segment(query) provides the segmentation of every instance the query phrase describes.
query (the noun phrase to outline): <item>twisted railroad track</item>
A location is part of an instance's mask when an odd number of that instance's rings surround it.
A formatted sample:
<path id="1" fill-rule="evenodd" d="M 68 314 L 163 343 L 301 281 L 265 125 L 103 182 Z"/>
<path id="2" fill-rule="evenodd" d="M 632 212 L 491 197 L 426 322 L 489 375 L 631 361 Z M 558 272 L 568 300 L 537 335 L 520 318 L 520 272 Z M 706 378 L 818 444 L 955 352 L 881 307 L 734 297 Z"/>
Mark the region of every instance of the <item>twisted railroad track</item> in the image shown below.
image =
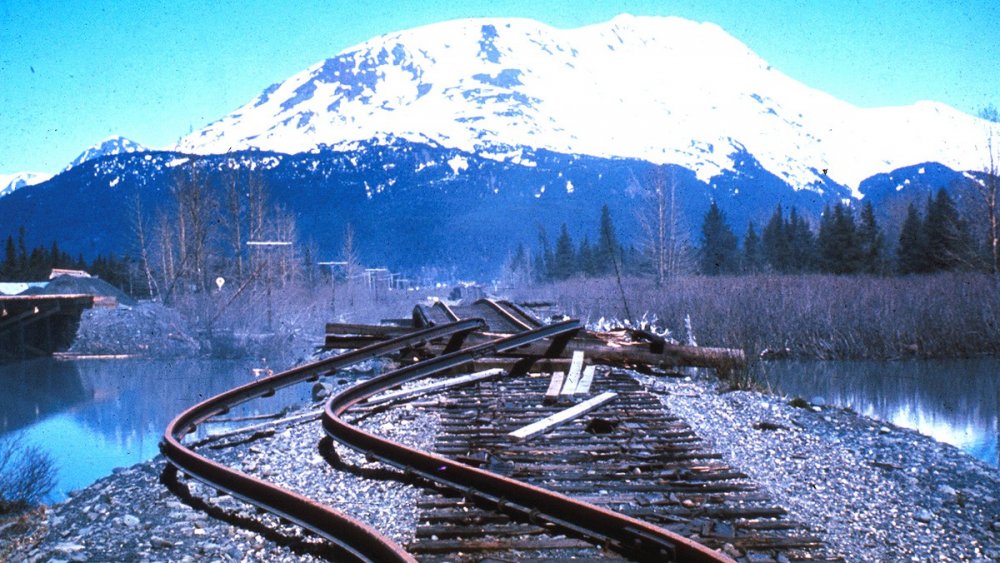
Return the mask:
<path id="1" fill-rule="evenodd" d="M 629 377 L 602 377 L 600 385 L 614 387 L 622 396 L 612 416 L 622 424 L 630 425 L 636 438 L 626 445 L 585 443 L 568 428 L 545 437 L 541 448 L 512 443 L 507 433 L 515 425 L 556 408 L 532 407 L 544 393 L 544 380 L 526 375 L 538 359 L 559 357 L 582 331 L 578 320 L 545 325 L 526 312 L 499 302 L 478 302 L 475 312 L 489 318 L 463 318 L 444 304 L 420 311 L 426 328 L 378 341 L 328 359 L 309 363 L 222 393 L 184 411 L 168 425 L 161 446 L 170 468 L 322 536 L 338 548 L 338 559 L 365 561 L 455 560 L 488 557 L 522 558 L 529 552 L 540 558 L 553 546 L 567 550 L 547 553 L 587 553 L 596 558 L 620 557 L 648 561 L 733 561 L 717 548 L 732 542 L 747 550 L 807 548 L 817 542 L 809 538 L 772 537 L 747 523 L 752 516 L 774 516 L 774 507 L 728 508 L 720 498 L 729 493 L 742 504 L 747 486 L 725 482 L 743 477 L 710 461 L 712 454 L 691 447 L 691 432 L 679 420 L 667 418 Z M 349 388 L 328 399 L 321 417 L 324 431 L 331 440 L 400 470 L 412 480 L 438 492 L 422 508 L 438 519 L 417 531 L 417 540 L 405 550 L 376 530 L 337 509 L 208 459 L 183 439 L 205 421 L 248 401 L 272 395 L 278 388 L 318 379 L 361 362 L 388 355 L 425 358 Z M 367 400 L 419 379 L 450 373 L 481 360 L 505 355 L 518 357 L 506 378 L 447 393 L 439 406 L 446 430 L 434 452 L 420 451 L 372 434 L 344 420 L 346 414 L 372 409 Z M 455 518 L 455 509 L 467 514 L 470 503 L 476 507 L 475 520 Z M 482 541 L 497 534 L 517 541 Z M 593 487 L 615 491 L 610 495 L 593 494 Z M 549 443 L 558 438 L 566 441 L 554 449 Z M 636 470 L 644 477 L 638 481 L 628 472 Z M 482 412 L 492 413 L 484 424 Z"/>

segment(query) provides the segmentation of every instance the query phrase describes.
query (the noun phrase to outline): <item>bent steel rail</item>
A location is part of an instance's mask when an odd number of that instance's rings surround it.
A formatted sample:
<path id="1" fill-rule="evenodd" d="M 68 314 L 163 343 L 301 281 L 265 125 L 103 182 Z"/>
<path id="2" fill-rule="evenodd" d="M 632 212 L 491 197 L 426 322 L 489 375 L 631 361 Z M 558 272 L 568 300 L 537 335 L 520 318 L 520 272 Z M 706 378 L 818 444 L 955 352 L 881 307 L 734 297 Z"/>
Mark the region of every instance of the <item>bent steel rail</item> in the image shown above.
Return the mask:
<path id="1" fill-rule="evenodd" d="M 453 488 L 469 496 L 495 503 L 500 510 L 521 512 L 531 519 L 541 518 L 639 557 L 644 560 L 706 562 L 733 561 L 727 557 L 680 535 L 640 520 L 573 499 L 567 496 L 460 463 L 444 457 L 420 451 L 380 437 L 348 424 L 341 417 L 349 408 L 375 394 L 401 384 L 471 362 L 480 357 L 514 350 L 545 338 L 556 339 L 544 355 L 557 354 L 580 328 L 579 321 L 566 321 L 520 333 L 459 351 L 452 352 L 390 372 L 339 393 L 327 402 L 323 415 L 323 427 L 330 437 L 368 456 L 433 482 Z"/>
<path id="2" fill-rule="evenodd" d="M 182 412 L 168 425 L 160 445 L 161 451 L 173 465 L 200 481 L 306 528 L 336 544 L 359 561 L 415 561 L 400 546 L 369 526 L 331 507 L 217 463 L 199 454 L 182 443 L 183 437 L 195 430 L 197 425 L 210 417 L 225 413 L 235 406 L 256 398 L 272 396 L 277 389 L 301 382 L 318 379 L 321 372 L 329 372 L 405 349 L 423 346 L 433 340 L 449 337 L 446 351 L 457 350 L 470 332 L 483 328 L 485 324 L 481 319 L 470 319 L 433 327 L 322 360 L 303 365 L 230 390 L 200 403 Z"/>

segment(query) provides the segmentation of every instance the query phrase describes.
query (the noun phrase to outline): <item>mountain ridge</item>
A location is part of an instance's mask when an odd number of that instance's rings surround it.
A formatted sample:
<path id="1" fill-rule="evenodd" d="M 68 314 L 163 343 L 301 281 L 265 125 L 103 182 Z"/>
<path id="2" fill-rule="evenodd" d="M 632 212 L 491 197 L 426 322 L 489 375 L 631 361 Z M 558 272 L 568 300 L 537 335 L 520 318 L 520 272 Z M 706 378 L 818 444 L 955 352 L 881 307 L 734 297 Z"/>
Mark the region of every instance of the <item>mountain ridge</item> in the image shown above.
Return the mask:
<path id="1" fill-rule="evenodd" d="M 187 152 L 215 154 L 252 147 L 295 154 L 322 145 L 346 149 L 371 139 L 403 138 L 413 142 L 432 143 L 517 162 L 525 148 L 612 158 L 638 158 L 658 164 L 677 164 L 695 171 L 704 182 L 736 167 L 732 155 L 744 150 L 755 155 L 762 165 L 796 189 L 822 190 L 832 180 L 860 199 L 859 183 L 872 175 L 921 162 L 937 161 L 956 170 L 980 169 L 985 153 L 986 122 L 934 101 L 890 108 L 860 108 L 798 82 L 774 68 L 717 25 L 676 18 L 621 15 L 608 22 L 563 31 L 529 19 L 486 18 L 448 21 L 382 35 L 344 50 L 271 87 L 234 112 L 182 139 L 173 149 Z"/>

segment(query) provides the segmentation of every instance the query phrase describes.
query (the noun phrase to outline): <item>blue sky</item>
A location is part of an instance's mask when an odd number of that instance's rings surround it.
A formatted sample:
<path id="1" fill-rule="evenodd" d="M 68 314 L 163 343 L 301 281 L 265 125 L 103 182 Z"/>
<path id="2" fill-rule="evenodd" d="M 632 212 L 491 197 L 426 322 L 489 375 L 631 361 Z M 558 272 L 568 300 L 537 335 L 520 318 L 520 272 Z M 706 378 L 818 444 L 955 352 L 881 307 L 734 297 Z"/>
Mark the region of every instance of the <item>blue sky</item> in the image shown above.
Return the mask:
<path id="1" fill-rule="evenodd" d="M 987 104 L 1000 105 L 1000 2 L 985 0 L 958 2 L 912 1 L 643 1 L 447 1 L 395 2 L 380 0 L 283 2 L 259 0 L 93 1 L 0 0 L 0 173 L 60 170 L 85 148 L 110 135 L 119 134 L 151 147 L 166 146 L 241 106 L 266 88 L 341 50 L 380 34 L 448 19 L 487 16 L 529 17 L 563 28 L 601 22 L 623 12 L 639 15 L 672 15 L 716 23 L 789 76 L 860 106 L 904 105 L 920 100 L 937 100 L 973 114 Z"/>

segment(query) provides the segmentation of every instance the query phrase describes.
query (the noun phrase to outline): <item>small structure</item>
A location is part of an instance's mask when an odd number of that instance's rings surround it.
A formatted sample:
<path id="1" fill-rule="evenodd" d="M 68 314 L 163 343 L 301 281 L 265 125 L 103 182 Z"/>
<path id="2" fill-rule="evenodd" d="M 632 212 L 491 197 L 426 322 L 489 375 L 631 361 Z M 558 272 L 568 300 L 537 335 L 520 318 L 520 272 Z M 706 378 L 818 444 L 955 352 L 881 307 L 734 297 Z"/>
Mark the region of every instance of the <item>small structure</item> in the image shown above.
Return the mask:
<path id="1" fill-rule="evenodd" d="M 0 284 L 0 361 L 51 355 L 66 350 L 72 345 L 84 310 L 94 307 L 114 308 L 123 305 L 131 306 L 135 304 L 133 299 L 110 284 L 83 271 L 54 269 L 50 274 L 49 281 L 37 282 L 20 282 Z"/>
<path id="2" fill-rule="evenodd" d="M 94 305 L 94 295 L 67 294 L 65 295 L 30 295 L 0 296 L 0 360 L 20 359 L 30 357 L 51 355 L 55 352 L 67 350 L 74 340 L 83 310 L 90 308 Z"/>

